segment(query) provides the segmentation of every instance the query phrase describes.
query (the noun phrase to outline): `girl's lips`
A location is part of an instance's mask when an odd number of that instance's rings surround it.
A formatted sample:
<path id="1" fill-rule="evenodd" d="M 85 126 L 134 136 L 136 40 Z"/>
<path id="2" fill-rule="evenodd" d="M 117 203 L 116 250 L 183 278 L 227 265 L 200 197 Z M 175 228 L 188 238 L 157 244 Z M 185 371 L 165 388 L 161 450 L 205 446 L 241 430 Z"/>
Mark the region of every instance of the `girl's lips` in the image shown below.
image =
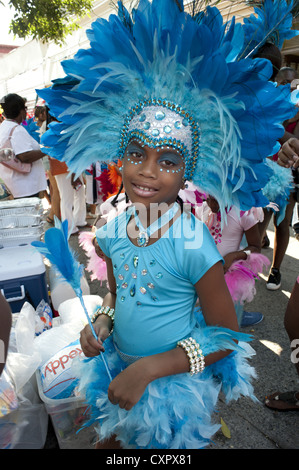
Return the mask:
<path id="1" fill-rule="evenodd" d="M 135 194 L 142 197 L 151 197 L 155 194 L 156 194 L 158 190 L 157 189 L 141 185 L 132 183 L 132 188 Z"/>

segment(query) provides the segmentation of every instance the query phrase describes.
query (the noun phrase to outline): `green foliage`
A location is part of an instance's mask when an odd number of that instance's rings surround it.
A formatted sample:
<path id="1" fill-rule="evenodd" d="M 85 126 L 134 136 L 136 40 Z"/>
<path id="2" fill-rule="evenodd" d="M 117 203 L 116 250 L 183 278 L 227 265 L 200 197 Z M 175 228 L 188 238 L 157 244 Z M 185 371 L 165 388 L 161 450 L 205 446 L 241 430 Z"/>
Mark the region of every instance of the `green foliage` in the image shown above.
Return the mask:
<path id="1" fill-rule="evenodd" d="M 31 37 L 39 40 L 43 42 L 48 42 L 52 40 L 58 44 L 64 43 L 67 35 L 79 28 L 78 23 L 78 18 L 84 16 L 92 9 L 92 0 L 10 0 L 9 5 L 15 8 L 15 14 L 10 25 L 10 32 L 21 38 Z"/>

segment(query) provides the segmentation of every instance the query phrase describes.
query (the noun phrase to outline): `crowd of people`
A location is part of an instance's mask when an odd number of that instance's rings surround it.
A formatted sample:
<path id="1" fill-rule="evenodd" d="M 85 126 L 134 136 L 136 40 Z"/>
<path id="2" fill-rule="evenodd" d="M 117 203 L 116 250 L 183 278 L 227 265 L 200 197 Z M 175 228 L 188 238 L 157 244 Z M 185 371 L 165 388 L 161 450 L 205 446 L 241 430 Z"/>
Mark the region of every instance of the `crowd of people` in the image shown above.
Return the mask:
<path id="1" fill-rule="evenodd" d="M 251 383 L 255 373 L 247 363 L 253 352 L 248 343 L 249 337 L 241 329 L 263 321 L 263 312 L 247 312 L 244 305 L 254 297 L 256 278 L 263 267 L 271 265 L 266 289 L 276 290 L 281 287 L 280 269 L 289 243 L 290 225 L 297 234 L 298 222 L 298 192 L 294 185 L 285 198 L 285 204 L 277 208 L 272 200 L 261 206 L 266 200 L 263 190 L 271 173 L 264 160 L 266 156 L 279 168 L 292 168 L 294 182 L 298 181 L 299 153 L 299 115 L 289 93 L 298 88 L 298 71 L 283 66 L 279 48 L 267 42 L 255 50 L 253 59 L 237 62 L 230 69 L 221 64 L 227 76 L 240 74 L 240 79 L 233 82 L 231 93 L 222 97 L 223 83 L 219 84 L 216 76 L 209 82 L 210 62 L 197 67 L 205 55 L 196 50 L 200 34 L 216 33 L 206 19 L 194 23 L 169 1 L 142 2 L 149 11 L 146 16 L 142 10 L 133 18 L 138 25 L 133 41 L 130 28 L 113 19 L 123 40 L 109 35 L 109 24 L 94 23 L 97 40 L 110 38 L 107 49 L 99 51 L 92 41 L 88 59 L 82 54 L 67 63 L 67 77 L 61 84 L 40 93 L 48 105 L 35 109 L 35 122 L 42 136 L 40 145 L 22 124 L 26 119 L 26 102 L 18 94 L 7 94 L 1 101 L 5 119 L 0 125 L 0 145 L 10 140 L 12 151 L 21 164 L 31 165 L 25 172 L 2 164 L 0 176 L 12 197 L 48 197 L 51 206 L 46 220 L 53 225 L 55 217 L 68 221 L 69 235 L 76 235 L 86 224 L 88 206 L 92 217 L 100 215 L 92 243 L 98 256 L 106 266 L 108 292 L 92 320 L 81 332 L 81 347 L 87 359 L 79 369 L 79 391 L 84 394 L 90 406 L 92 423 L 100 423 L 98 448 L 136 447 L 141 448 L 199 448 L 208 444 L 216 429 L 211 419 L 221 389 L 228 401 L 244 395 L 256 400 Z M 298 297 L 298 277 L 285 313 L 285 327 L 291 342 L 299 336 Z M 299 391 L 268 396 L 265 406 L 277 410 L 299 410 Z M 186 45 L 185 36 L 168 36 L 178 54 L 170 53 L 171 44 L 164 48 L 164 30 L 172 31 L 174 25 L 198 37 Z M 275 233 L 272 264 L 260 252 L 267 244 L 267 229 L 273 213 Z M 218 47 L 210 59 L 215 68 L 221 54 L 228 54 L 227 43 L 234 37 L 232 25 L 229 38 Z M 98 54 L 105 65 L 105 76 L 94 78 L 91 64 Z M 134 53 L 141 44 L 138 58 L 144 67 L 153 61 L 145 79 Z M 265 120 L 265 132 L 272 129 L 262 143 L 261 138 L 260 106 Z M 66 105 L 65 113 L 55 113 L 57 95 Z M 262 90 L 248 96 L 241 80 L 247 80 L 246 86 Z M 67 87 L 67 79 L 84 76 L 72 89 Z M 270 105 L 277 102 L 280 122 L 277 122 Z M 151 204 L 160 204 L 160 212 L 152 219 Z M 108 360 L 113 379 L 106 374 L 103 353 Z M 151 20 L 163 18 L 154 35 Z M 103 202 L 107 208 L 107 199 L 111 203 L 109 215 L 103 213 Z M 262 147 L 264 153 L 276 149 L 278 153 L 258 156 Z M 144 96 L 149 91 L 150 99 L 136 100 L 137 94 Z M 93 90 L 99 101 L 90 99 L 89 89 Z M 171 5 L 171 15 L 167 14 L 167 6 Z M 106 72 L 110 60 L 112 72 Z M 275 188 L 282 193 L 288 188 Z"/>
<path id="2" fill-rule="evenodd" d="M 70 235 L 78 234 L 79 230 L 90 225 L 89 219 L 94 219 L 96 215 L 96 206 L 105 200 L 105 193 L 101 188 L 98 180 L 101 173 L 101 166 L 95 175 L 90 168 L 78 177 L 71 173 L 66 164 L 48 156 L 46 148 L 41 144 L 40 139 L 47 129 L 49 124 L 54 119 L 50 114 L 47 105 L 39 105 L 34 110 L 34 125 L 27 126 L 28 118 L 26 99 L 15 93 L 11 93 L 3 97 L 1 102 L 2 110 L 2 124 L 0 132 L 1 145 L 5 144 L 6 148 L 12 148 L 14 153 L 20 161 L 30 165 L 30 171 L 24 172 L 3 164 L 0 173 L 2 193 L 0 197 L 2 200 L 6 198 L 14 199 L 28 197 L 36 197 L 45 198 L 48 203 L 49 209 L 46 220 L 49 224 L 53 225 L 55 216 L 63 220 L 67 220 L 70 228 Z"/>

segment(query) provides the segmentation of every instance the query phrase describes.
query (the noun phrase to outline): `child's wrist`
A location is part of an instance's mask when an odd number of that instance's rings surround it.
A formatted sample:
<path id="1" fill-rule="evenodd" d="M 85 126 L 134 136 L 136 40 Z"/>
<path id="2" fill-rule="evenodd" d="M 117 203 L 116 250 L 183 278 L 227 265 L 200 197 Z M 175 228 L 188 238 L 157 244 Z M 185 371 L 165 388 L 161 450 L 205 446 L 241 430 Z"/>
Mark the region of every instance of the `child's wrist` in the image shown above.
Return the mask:
<path id="1" fill-rule="evenodd" d="M 103 307 L 99 308 L 91 318 L 91 323 L 95 325 L 97 325 L 97 327 L 105 327 L 110 331 L 110 335 L 112 333 L 114 324 L 114 309 L 108 307 L 107 306 L 105 311 Z"/>
<path id="2" fill-rule="evenodd" d="M 138 362 L 145 377 L 145 379 L 147 383 L 148 384 L 160 377 L 160 369 L 156 361 L 155 360 L 154 356 L 146 356 L 148 357 L 144 357 L 138 361 L 136 362 Z"/>

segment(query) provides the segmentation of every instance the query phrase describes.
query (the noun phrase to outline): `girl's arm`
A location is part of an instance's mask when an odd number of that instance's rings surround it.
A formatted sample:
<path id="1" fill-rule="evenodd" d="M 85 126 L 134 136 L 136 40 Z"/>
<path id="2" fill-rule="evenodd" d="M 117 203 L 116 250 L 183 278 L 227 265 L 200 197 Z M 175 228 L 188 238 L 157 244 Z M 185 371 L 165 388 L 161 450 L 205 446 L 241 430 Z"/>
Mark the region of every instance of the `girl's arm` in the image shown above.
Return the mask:
<path id="1" fill-rule="evenodd" d="M 246 241 L 247 239 L 248 246 L 242 250 L 237 251 L 229 253 L 223 257 L 225 262 L 223 267 L 225 272 L 231 267 L 232 263 L 241 260 L 247 260 L 247 255 L 244 250 L 249 250 L 255 253 L 261 253 L 261 244 L 260 235 L 259 231 L 258 224 L 257 224 L 252 227 L 249 230 L 245 231 Z"/>
<path id="2" fill-rule="evenodd" d="M 119 404 L 120 407 L 129 410 L 137 403 L 143 394 L 146 387 L 152 381 L 162 377 L 176 374 L 189 372 L 189 360 L 184 350 L 180 347 L 168 351 L 142 358 L 129 366 L 116 377 L 111 383 L 109 387 L 108 394 L 109 400 L 114 404 Z M 238 324 L 233 303 L 224 279 L 222 263 L 218 262 L 211 268 L 207 272 L 195 285 L 198 295 L 201 300 L 201 305 L 204 317 L 207 325 L 217 325 L 238 331 Z M 213 353 L 205 357 L 205 364 L 209 365 L 227 356 L 231 352 L 230 350 Z"/>
<path id="3" fill-rule="evenodd" d="M 33 150 L 18 154 L 17 157 L 21 162 L 26 163 L 32 163 L 38 160 L 39 160 L 47 155 L 40 150 Z"/>

